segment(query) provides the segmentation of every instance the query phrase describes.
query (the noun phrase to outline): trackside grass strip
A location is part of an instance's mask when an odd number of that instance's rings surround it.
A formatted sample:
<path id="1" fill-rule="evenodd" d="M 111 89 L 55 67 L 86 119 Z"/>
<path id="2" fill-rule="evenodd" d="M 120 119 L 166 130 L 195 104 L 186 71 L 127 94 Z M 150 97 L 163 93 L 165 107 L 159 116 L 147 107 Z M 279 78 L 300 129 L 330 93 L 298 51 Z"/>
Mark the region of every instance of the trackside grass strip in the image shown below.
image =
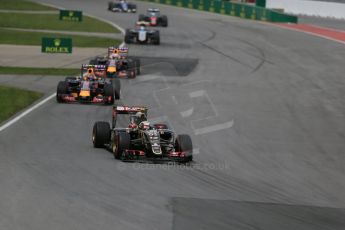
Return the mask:
<path id="1" fill-rule="evenodd" d="M 36 3 L 28 1 L 22 0 L 1 0 L 0 3 L 0 9 L 3 10 L 35 10 L 39 11 L 50 10 L 57 10 L 54 8 L 46 6 Z"/>
<path id="2" fill-rule="evenodd" d="M 81 22 L 61 21 L 58 14 L 37 14 L 15 13 L 0 13 L 0 27 L 24 28 L 25 29 L 39 29 L 54 30 L 77 31 L 92 32 L 115 33 L 119 33 L 119 31 L 111 25 L 101 21 L 92 18 L 87 16 L 83 16 L 83 21 Z"/>
<path id="3" fill-rule="evenodd" d="M 26 75 L 52 75 L 61 76 L 76 75 L 80 73 L 80 69 L 74 68 L 44 68 L 24 67 L 14 67 L 4 66 L 0 66 L 0 74 L 7 74 Z"/>
<path id="4" fill-rule="evenodd" d="M 42 93 L 11 87 L 4 86 L 0 86 L 0 123 L 4 121 L 19 111 L 25 108 L 30 105 L 35 101 L 39 99 L 43 95 Z"/>
<path id="5" fill-rule="evenodd" d="M 120 45 L 121 41 L 116 39 L 96 37 L 92 37 L 75 35 L 60 34 L 37 32 L 33 32 L 21 31 L 5 29 L 0 29 L 0 44 L 26 45 L 35 45 L 40 46 L 42 37 L 59 37 L 72 38 L 73 42 L 73 47 L 106 47 L 116 45 Z"/>

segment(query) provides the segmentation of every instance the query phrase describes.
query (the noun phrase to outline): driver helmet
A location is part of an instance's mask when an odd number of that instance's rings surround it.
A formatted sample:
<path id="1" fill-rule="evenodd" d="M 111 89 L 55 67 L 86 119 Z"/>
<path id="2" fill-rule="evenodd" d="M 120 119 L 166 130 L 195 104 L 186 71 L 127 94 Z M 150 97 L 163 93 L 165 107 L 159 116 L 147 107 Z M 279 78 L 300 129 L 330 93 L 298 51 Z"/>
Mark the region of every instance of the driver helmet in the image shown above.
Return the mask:
<path id="1" fill-rule="evenodd" d="M 115 59 L 119 57 L 120 55 L 117 53 L 112 53 L 111 55 L 111 59 Z"/>
<path id="2" fill-rule="evenodd" d="M 88 74 L 87 73 L 83 75 L 83 80 L 85 81 L 89 80 Z"/>
<path id="3" fill-rule="evenodd" d="M 145 121 L 141 122 L 139 126 L 142 130 L 146 130 L 150 128 L 150 123 L 148 121 Z"/>
<path id="4" fill-rule="evenodd" d="M 83 80 L 89 80 L 93 78 L 94 76 L 94 72 L 92 68 L 88 68 L 87 71 L 83 76 Z"/>
<path id="5" fill-rule="evenodd" d="M 137 112 L 136 115 L 137 118 L 143 118 L 144 117 L 144 113 L 140 112 Z"/>

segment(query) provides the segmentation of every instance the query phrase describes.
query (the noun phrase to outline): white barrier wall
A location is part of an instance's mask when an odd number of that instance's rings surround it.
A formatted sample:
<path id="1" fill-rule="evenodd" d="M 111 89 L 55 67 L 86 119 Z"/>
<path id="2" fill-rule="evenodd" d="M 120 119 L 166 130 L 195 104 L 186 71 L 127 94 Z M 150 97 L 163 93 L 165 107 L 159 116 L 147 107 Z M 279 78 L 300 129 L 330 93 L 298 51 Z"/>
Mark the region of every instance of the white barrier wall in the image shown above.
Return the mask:
<path id="1" fill-rule="evenodd" d="M 340 3 L 328 2 L 313 1 L 307 0 L 266 0 L 266 8 L 280 8 L 284 9 L 284 12 L 293 14 L 297 14 L 313 16 L 328 17 L 334 18 L 345 19 L 345 4 Z"/>

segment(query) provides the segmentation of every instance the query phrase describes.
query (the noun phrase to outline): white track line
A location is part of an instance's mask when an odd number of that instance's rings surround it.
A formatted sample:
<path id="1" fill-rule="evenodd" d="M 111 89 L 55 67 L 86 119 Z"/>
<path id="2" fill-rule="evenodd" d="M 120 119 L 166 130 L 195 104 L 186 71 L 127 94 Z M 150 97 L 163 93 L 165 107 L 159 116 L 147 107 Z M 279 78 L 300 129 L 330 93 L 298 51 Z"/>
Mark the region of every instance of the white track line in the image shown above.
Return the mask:
<path id="1" fill-rule="evenodd" d="M 28 114 L 41 106 L 51 99 L 56 96 L 56 93 L 53 93 L 53 94 L 49 96 L 33 106 L 29 108 L 17 116 L 10 120 L 0 127 L 0 132 L 12 125 Z"/>
<path id="2" fill-rule="evenodd" d="M 47 102 L 51 99 L 56 96 L 56 93 L 53 93 L 53 94 L 49 96 L 33 106 L 29 108 L 17 116 L 11 119 L 7 122 L 0 126 L 0 132 L 4 130 L 15 123 L 28 114 L 41 106 Z M 99 20 L 110 24 L 116 28 L 117 28 L 123 35 L 125 31 L 123 28 L 112 22 L 107 20 L 98 18 L 94 16 L 87 14 L 84 15 L 95 18 Z M 40 4 L 53 7 L 60 9 L 65 9 L 55 5 L 42 3 Z M 123 47 L 125 44 L 123 41 L 120 45 L 120 47 Z"/>

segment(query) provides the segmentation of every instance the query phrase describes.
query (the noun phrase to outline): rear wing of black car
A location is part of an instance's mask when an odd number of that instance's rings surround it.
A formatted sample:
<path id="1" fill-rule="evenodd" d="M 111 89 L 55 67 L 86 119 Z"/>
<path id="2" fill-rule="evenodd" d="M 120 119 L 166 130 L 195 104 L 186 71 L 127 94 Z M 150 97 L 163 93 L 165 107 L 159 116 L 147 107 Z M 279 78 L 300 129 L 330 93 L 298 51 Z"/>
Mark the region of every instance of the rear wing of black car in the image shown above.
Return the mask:
<path id="1" fill-rule="evenodd" d="M 147 111 L 148 111 L 147 107 L 141 106 L 114 106 L 113 109 L 113 113 L 120 114 L 136 114 L 138 112 L 145 113 L 143 114 L 147 115 Z"/>
<path id="2" fill-rule="evenodd" d="M 147 113 L 148 109 L 146 107 L 142 106 L 115 106 L 113 107 L 112 116 L 112 127 L 115 128 L 117 117 L 118 114 L 122 114 L 133 115 L 138 114 L 136 113 L 141 112 L 142 114 L 140 118 L 141 118 L 142 116 L 145 121 L 147 117 Z"/>

